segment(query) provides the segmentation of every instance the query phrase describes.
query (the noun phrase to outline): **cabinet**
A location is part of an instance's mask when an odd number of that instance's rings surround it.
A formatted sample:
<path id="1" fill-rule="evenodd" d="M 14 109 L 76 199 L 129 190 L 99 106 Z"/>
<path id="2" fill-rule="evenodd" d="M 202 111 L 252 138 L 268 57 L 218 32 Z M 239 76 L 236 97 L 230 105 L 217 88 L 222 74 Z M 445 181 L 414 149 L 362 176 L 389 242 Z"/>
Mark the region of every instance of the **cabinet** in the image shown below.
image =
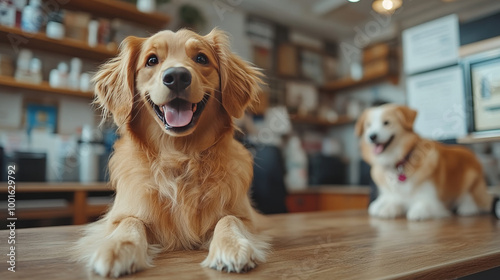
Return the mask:
<path id="1" fill-rule="evenodd" d="M 37 183 L 17 182 L 16 187 L 16 197 L 15 216 L 19 221 L 26 222 L 30 220 L 55 220 L 65 218 L 70 218 L 73 225 L 84 224 L 98 217 L 104 213 L 112 200 L 111 196 L 107 195 L 113 191 L 104 183 L 91 183 L 87 184 L 73 183 Z M 7 219 L 7 211 L 2 211 L 0 218 L 4 220 Z M 100 194 L 100 196 L 89 196 L 89 193 Z M 29 196 L 34 197 L 39 197 L 36 199 L 25 199 Z M 1 192 L 6 194 L 8 188 L 4 188 Z M 65 199 L 60 198 L 65 196 Z"/>
<path id="2" fill-rule="evenodd" d="M 360 209 L 367 209 L 369 204 L 369 195 L 370 191 L 368 186 L 324 186 L 320 187 L 314 187 L 304 190 L 291 192 L 286 199 L 287 210 L 292 213 L 297 212 L 330 211 Z"/>

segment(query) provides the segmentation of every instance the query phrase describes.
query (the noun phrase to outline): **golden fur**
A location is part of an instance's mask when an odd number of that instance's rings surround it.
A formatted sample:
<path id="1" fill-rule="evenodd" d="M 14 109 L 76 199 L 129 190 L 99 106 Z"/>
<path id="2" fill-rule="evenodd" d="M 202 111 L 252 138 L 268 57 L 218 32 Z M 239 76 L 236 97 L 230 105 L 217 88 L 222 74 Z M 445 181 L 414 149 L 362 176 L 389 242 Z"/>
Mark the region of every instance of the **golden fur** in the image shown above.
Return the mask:
<path id="1" fill-rule="evenodd" d="M 242 145 L 233 139 L 233 129 L 232 117 L 240 117 L 249 103 L 255 99 L 259 90 L 260 72 L 230 52 L 227 35 L 216 29 L 204 37 L 186 30 L 176 32 L 162 31 L 149 38 L 128 37 L 122 44 L 120 55 L 102 66 L 94 79 L 96 86 L 96 102 L 104 111 L 105 115 L 112 114 L 120 135 L 109 163 L 111 185 L 116 189 L 116 198 L 108 213 L 99 221 L 89 226 L 77 246 L 79 256 L 92 270 L 101 275 L 116 277 L 152 266 L 152 260 L 156 252 L 183 249 L 209 248 L 209 255 L 201 265 L 221 270 L 240 272 L 253 268 L 257 262 L 264 262 L 268 244 L 256 234 L 255 220 L 256 215 L 247 196 L 253 174 L 251 155 Z M 161 73 L 171 66 L 187 68 L 192 76 L 192 82 L 183 98 L 197 104 L 205 95 L 209 95 L 205 108 L 195 125 L 182 132 L 167 130 L 165 125 L 155 114 L 152 103 L 165 102 L 177 93 L 170 90 L 162 83 Z M 195 57 L 202 52 L 210 62 L 206 65 L 198 64 Z M 157 55 L 159 63 L 150 67 L 146 65 L 151 54 Z"/>
<path id="2" fill-rule="evenodd" d="M 482 171 L 481 165 L 472 152 L 461 146 L 444 145 L 436 142 L 420 138 L 413 130 L 413 123 L 418 113 L 408 107 L 389 104 L 366 110 L 358 120 L 355 129 L 356 134 L 360 139 L 361 150 L 363 159 L 372 166 L 371 172 L 372 178 L 379 188 L 379 197 L 370 206 L 369 211 L 372 216 L 387 218 L 392 218 L 406 214 L 407 218 L 415 220 L 444 217 L 449 215 L 451 210 L 456 208 L 458 215 L 471 215 L 490 210 L 492 197 L 488 194 Z M 375 134 L 379 137 L 385 138 L 380 143 L 391 141 L 381 153 L 376 153 L 376 144 L 371 141 L 368 134 Z M 404 181 L 397 179 L 400 173 L 395 166 L 403 162 L 403 173 L 408 179 Z M 384 135 L 392 135 L 392 141 L 390 137 Z"/>

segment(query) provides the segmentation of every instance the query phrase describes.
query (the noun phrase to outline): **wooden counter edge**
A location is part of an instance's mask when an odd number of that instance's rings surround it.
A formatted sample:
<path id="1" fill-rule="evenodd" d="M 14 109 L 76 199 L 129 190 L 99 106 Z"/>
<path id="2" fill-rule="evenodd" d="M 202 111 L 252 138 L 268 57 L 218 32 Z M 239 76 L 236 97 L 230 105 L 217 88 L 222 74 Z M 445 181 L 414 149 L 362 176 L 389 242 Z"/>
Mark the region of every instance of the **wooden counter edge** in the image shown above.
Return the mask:
<path id="1" fill-rule="evenodd" d="M 370 187 L 361 185 L 320 185 L 316 186 L 311 186 L 305 189 L 301 190 L 288 190 L 288 195 L 301 194 L 355 194 L 366 195 L 370 194 Z"/>
<path id="2" fill-rule="evenodd" d="M 16 193 L 31 192 L 64 192 L 87 191 L 113 191 L 109 183 L 105 182 L 86 183 L 74 182 L 16 182 Z M 7 192 L 7 188 L 2 188 L 2 192 Z"/>

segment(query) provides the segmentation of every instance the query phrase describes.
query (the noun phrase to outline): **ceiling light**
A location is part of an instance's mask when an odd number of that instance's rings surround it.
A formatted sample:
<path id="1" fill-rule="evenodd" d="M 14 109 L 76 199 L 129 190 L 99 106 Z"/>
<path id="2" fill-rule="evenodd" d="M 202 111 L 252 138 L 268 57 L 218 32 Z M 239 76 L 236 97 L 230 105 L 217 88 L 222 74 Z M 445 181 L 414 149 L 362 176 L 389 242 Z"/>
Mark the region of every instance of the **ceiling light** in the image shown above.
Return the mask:
<path id="1" fill-rule="evenodd" d="M 383 0 L 382 3 L 383 8 L 389 11 L 390 10 L 394 7 L 392 6 L 394 6 L 392 1 L 388 0 Z"/>
<path id="2" fill-rule="evenodd" d="M 361 1 L 359 0 L 348 0 L 348 1 L 353 3 Z"/>
<path id="3" fill-rule="evenodd" d="M 402 6 L 402 0 L 376 0 L 374 1 L 373 2 L 372 7 L 377 13 L 384 14 L 391 14 L 395 11 Z"/>

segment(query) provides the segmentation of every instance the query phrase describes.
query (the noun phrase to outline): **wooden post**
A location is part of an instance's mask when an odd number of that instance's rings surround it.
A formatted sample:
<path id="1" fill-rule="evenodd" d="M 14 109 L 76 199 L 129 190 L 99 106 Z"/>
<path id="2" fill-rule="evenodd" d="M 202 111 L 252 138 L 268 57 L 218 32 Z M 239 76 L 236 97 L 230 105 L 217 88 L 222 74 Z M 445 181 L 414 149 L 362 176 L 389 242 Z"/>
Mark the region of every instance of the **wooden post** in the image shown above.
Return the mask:
<path id="1" fill-rule="evenodd" d="M 75 225 L 79 225 L 87 223 L 87 191 L 79 190 L 78 190 L 74 192 L 73 211 L 73 224 Z"/>

